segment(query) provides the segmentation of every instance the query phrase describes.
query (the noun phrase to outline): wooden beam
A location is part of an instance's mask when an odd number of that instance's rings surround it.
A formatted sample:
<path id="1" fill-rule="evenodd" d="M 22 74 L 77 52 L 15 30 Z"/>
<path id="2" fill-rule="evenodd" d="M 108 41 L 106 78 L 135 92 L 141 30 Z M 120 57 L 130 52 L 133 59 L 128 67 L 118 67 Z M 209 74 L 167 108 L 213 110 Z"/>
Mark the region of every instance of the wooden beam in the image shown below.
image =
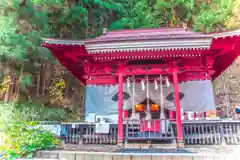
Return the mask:
<path id="1" fill-rule="evenodd" d="M 170 59 L 163 64 L 147 64 L 129 65 L 123 64 L 123 74 L 126 75 L 136 75 L 147 74 L 151 75 L 155 74 L 159 74 L 169 72 L 172 66 Z M 84 67 L 85 68 L 85 72 L 89 75 L 104 75 L 102 74 L 111 75 L 117 75 L 117 69 L 116 62 L 112 61 L 114 62 L 99 63 L 95 62 L 91 62 L 90 64 L 86 63 Z M 179 59 L 179 66 L 178 66 L 181 72 L 184 71 L 189 70 L 193 70 L 196 68 L 204 68 L 204 64 L 205 65 L 202 58 L 193 58 L 191 59 L 186 60 L 184 59 Z"/>
<path id="2" fill-rule="evenodd" d="M 211 80 L 212 78 L 212 74 L 214 74 L 214 70 L 200 70 L 202 71 L 190 72 L 192 71 L 184 72 L 179 72 L 178 74 L 178 78 L 179 82 L 189 81 L 198 80 Z M 101 75 L 99 76 L 91 76 L 93 77 L 88 76 L 86 82 L 87 84 L 98 85 L 111 85 L 116 84 L 118 83 L 117 78 L 117 76 L 107 75 Z M 136 82 L 137 83 L 138 83 L 143 79 L 145 78 L 146 74 L 145 74 L 137 76 L 135 74 Z M 156 78 L 158 78 L 159 74 L 155 75 L 153 75 L 149 76 L 149 81 L 153 83 Z M 170 81 L 171 82 L 173 82 L 173 78 L 171 73 L 169 71 L 167 74 Z M 126 82 L 126 78 L 125 76 L 124 82 Z M 127 76 L 132 76 L 130 75 L 129 75 Z M 164 81 L 163 83 L 165 83 Z"/>

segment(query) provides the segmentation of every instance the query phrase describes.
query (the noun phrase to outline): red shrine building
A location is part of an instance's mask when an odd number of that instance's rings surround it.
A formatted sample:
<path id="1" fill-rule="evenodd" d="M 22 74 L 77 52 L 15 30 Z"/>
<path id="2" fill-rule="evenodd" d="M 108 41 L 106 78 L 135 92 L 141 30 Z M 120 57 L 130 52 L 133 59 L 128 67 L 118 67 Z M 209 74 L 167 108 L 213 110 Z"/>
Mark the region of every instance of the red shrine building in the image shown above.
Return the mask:
<path id="1" fill-rule="evenodd" d="M 105 123 L 115 123 L 118 125 L 117 138 L 119 143 L 127 143 L 131 140 L 171 139 L 172 135 L 169 131 L 169 124 L 173 122 L 176 129 L 176 139 L 177 144 L 181 145 L 184 139 L 182 123 L 183 112 L 204 112 L 216 110 L 213 93 L 212 80 L 216 79 L 219 75 L 233 63 L 240 53 L 240 30 L 213 34 L 206 34 L 198 33 L 181 28 L 158 28 L 154 29 L 142 29 L 111 31 L 104 33 L 104 35 L 91 39 L 83 41 L 72 40 L 44 39 L 44 47 L 48 48 L 59 61 L 64 66 L 83 84 L 86 85 L 86 121 L 92 121 L 97 123 L 96 117 L 101 118 L 97 121 L 105 121 Z M 137 130 L 133 128 L 135 124 L 138 124 Z"/>

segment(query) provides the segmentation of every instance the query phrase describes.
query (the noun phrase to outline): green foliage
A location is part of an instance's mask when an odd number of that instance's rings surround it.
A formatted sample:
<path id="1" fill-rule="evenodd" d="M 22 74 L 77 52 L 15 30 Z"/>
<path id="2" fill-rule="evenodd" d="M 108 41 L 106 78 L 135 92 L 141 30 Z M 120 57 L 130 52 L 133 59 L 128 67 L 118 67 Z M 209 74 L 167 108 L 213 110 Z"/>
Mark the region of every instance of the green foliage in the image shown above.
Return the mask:
<path id="1" fill-rule="evenodd" d="M 14 159 L 23 157 L 32 158 L 34 154 L 34 152 L 38 150 L 51 149 L 55 148 L 60 142 L 51 132 L 41 127 L 36 126 L 35 124 L 30 122 L 26 123 L 20 122 L 16 123 L 16 122 L 8 125 L 5 131 L 5 142 L 3 147 L 2 145 L 2 149 L 6 152 L 5 153 L 4 157 L 8 160 L 14 160 Z"/>
<path id="2" fill-rule="evenodd" d="M 20 85 L 23 86 L 28 86 L 32 84 L 32 76 L 30 75 L 29 75 L 22 77 L 20 80 Z"/>
<path id="3" fill-rule="evenodd" d="M 207 32 L 211 32 L 225 28 L 225 24 L 228 20 L 232 14 L 233 4 L 234 0 L 222 0 L 204 1 L 196 0 L 198 1 L 190 0 L 157 0 L 154 2 L 146 0 L 133 1 L 128 2 L 131 4 L 121 19 L 112 23 L 109 28 L 115 30 L 113 29 L 136 28 L 149 28 L 153 27 L 177 25 L 182 25 L 182 23 L 186 23 L 189 28 L 194 28 L 195 31 Z"/>
<path id="4" fill-rule="evenodd" d="M 46 36 L 48 31 L 46 31 L 47 19 L 46 14 L 43 10 L 42 12 L 35 10 L 31 2 L 27 1 L 28 2 L 24 8 L 19 5 L 20 1 L 16 0 L 8 4 L 6 1 L 1 3 L 0 7 L 1 11 L 0 14 L 0 24 L 1 28 L 0 35 L 0 55 L 10 58 L 7 60 L 12 60 L 16 59 L 19 61 L 25 62 L 27 64 L 35 50 L 37 45 L 38 47 L 41 43 L 41 37 Z"/>
<path id="5" fill-rule="evenodd" d="M 212 5 L 212 6 L 206 3 L 203 3 L 200 7 L 200 9 L 198 14 L 195 19 L 195 23 L 194 28 L 195 31 L 201 31 L 203 30 L 207 32 L 210 32 L 217 28 L 222 29 L 218 27 L 221 26 L 228 20 L 228 19 L 232 12 L 231 13 L 233 6 L 233 0 L 215 0 Z"/>
<path id="6" fill-rule="evenodd" d="M 32 44 L 31 42 L 26 40 L 26 37 L 20 34 L 16 34 L 17 31 L 15 26 L 16 26 L 14 18 L 14 14 L 10 14 L 6 16 L 2 15 L 0 15 L 0 24 L 1 28 L 0 37 L 0 55 L 5 56 L 6 56 L 18 59 L 22 59 L 26 57 L 27 55 L 27 48 L 31 46 Z"/>
<path id="7" fill-rule="evenodd" d="M 155 19 L 151 6 L 148 2 L 150 1 L 146 0 L 138 0 L 140 1 L 132 2 L 132 3 L 131 7 L 127 10 L 126 10 L 125 14 L 119 21 L 113 22 L 109 28 L 111 30 L 121 29 L 132 28 L 149 28 L 156 27 L 159 25 Z"/>
<path id="8" fill-rule="evenodd" d="M 6 124 L 10 122 L 21 121 L 61 121 L 65 120 L 66 116 L 66 113 L 64 109 L 58 108 L 54 108 L 46 107 L 42 105 L 38 105 L 29 103 L 16 104 L 12 103 L 7 103 L 1 102 L 0 105 L 0 124 Z"/>
<path id="9" fill-rule="evenodd" d="M 55 37 L 82 38 L 93 37 L 100 34 L 102 32 L 102 28 L 107 27 L 108 23 L 112 23 L 113 21 L 118 20 L 119 16 L 123 13 L 127 0 L 107 0 L 109 1 L 101 0 L 81 0 L 76 2 L 55 0 L 56 1 L 40 0 L 34 0 L 31 2 L 35 5 L 41 5 L 41 10 L 47 11 L 47 21 L 44 22 L 51 22 L 46 24 L 47 28 L 50 28 Z"/>

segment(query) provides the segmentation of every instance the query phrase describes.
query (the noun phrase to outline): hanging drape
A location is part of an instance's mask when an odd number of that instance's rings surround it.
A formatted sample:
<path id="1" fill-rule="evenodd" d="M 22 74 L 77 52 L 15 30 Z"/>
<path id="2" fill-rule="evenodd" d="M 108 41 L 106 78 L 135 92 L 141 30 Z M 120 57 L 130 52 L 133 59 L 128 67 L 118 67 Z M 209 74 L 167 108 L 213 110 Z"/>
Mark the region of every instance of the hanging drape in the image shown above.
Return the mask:
<path id="1" fill-rule="evenodd" d="M 112 97 L 116 94 L 118 93 L 118 86 L 116 85 L 112 85 L 114 86 L 91 86 L 93 87 L 87 86 L 86 91 L 86 95 L 85 110 L 87 114 L 89 113 L 104 114 L 108 114 L 117 113 L 117 102 L 112 100 Z"/>
<path id="2" fill-rule="evenodd" d="M 203 112 L 216 109 L 214 101 L 212 83 L 210 80 L 204 80 L 202 81 L 194 81 L 184 82 L 179 84 L 179 88 L 181 96 L 181 107 L 185 113 L 187 111 L 196 112 Z M 110 86 L 87 86 L 86 91 L 86 116 L 88 113 L 92 113 L 104 115 L 108 115 L 117 114 L 118 108 L 118 104 L 117 99 L 112 98 L 117 97 L 118 91 L 118 85 L 114 85 Z M 135 83 L 134 103 L 133 105 L 133 94 L 132 85 L 129 89 L 125 83 L 124 86 L 124 94 L 127 95 L 124 99 L 124 110 L 129 109 L 134 105 L 138 104 L 142 102 L 146 99 L 147 95 L 146 90 L 142 91 L 140 83 Z M 163 88 L 163 107 L 171 110 L 175 110 L 174 101 L 174 90 L 172 85 L 168 87 L 164 85 Z M 160 100 L 160 86 L 156 91 L 153 83 L 149 83 L 149 95 L 151 100 L 160 105 L 161 101 Z"/>
<path id="3" fill-rule="evenodd" d="M 140 83 L 135 83 L 135 87 L 134 94 L 133 93 L 133 89 L 132 84 L 130 88 L 129 89 L 125 83 L 124 86 L 124 91 L 130 96 L 129 99 L 125 100 L 124 102 L 126 109 L 130 109 L 132 106 L 133 105 L 139 104 L 139 103 L 143 102 L 146 98 L 147 96 L 146 87 L 145 90 L 142 90 Z M 133 94 L 134 96 L 134 104 L 133 103 Z"/>

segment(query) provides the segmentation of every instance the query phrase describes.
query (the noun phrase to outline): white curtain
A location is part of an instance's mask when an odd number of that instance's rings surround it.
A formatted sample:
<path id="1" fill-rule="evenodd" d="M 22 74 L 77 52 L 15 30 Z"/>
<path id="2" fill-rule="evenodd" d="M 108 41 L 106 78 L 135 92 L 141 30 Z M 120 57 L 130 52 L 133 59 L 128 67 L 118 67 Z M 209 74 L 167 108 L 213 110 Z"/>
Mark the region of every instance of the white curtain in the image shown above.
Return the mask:
<path id="1" fill-rule="evenodd" d="M 202 112 L 203 112 L 216 109 L 214 98 L 212 82 L 209 80 L 206 80 L 202 81 L 192 81 L 186 82 L 179 84 L 180 92 L 181 92 L 185 95 L 183 99 L 181 101 L 181 106 L 183 109 L 183 111 Z"/>
<path id="2" fill-rule="evenodd" d="M 86 97 L 85 109 L 86 113 L 106 114 L 110 114 L 117 113 L 117 102 L 113 101 L 112 98 L 114 95 L 118 93 L 118 86 L 116 85 L 112 85 L 114 86 L 87 86 L 86 90 L 86 94 L 85 99 Z"/>
<path id="3" fill-rule="evenodd" d="M 146 87 L 144 91 L 141 89 L 141 87 L 140 83 L 135 83 L 135 87 L 134 87 L 135 89 L 133 90 L 133 85 L 132 83 L 130 88 L 129 89 L 125 83 L 124 86 L 124 92 L 128 93 L 130 97 L 130 98 L 125 101 L 125 105 L 126 109 L 130 109 L 133 106 L 142 102 L 146 99 L 147 96 Z M 133 96 L 134 94 L 134 98 Z"/>
<path id="4" fill-rule="evenodd" d="M 199 112 L 203 112 L 216 109 L 214 101 L 212 83 L 210 80 L 205 80 L 201 81 L 194 81 L 184 82 L 179 84 L 179 89 L 183 97 L 180 102 L 181 102 L 181 107 L 184 111 Z M 113 85 L 111 86 L 87 86 L 86 93 L 86 115 L 89 113 L 101 114 L 105 115 L 110 114 L 117 114 L 118 108 L 118 102 L 113 100 L 112 97 L 118 94 L 118 85 Z M 135 84 L 134 103 L 133 102 L 133 95 L 132 84 L 129 89 L 125 83 L 123 91 L 128 94 L 129 98 L 124 100 L 124 109 L 130 109 L 134 105 L 138 104 L 145 100 L 147 96 L 146 90 L 142 91 L 140 82 Z M 163 89 L 163 107 L 172 110 L 176 110 L 173 102 L 165 98 L 174 92 L 173 85 L 170 85 L 170 87 L 166 87 L 164 84 Z M 155 103 L 159 104 L 161 103 L 160 94 L 160 86 L 156 91 L 153 83 L 149 83 L 149 93 L 150 99 L 154 101 Z"/>

